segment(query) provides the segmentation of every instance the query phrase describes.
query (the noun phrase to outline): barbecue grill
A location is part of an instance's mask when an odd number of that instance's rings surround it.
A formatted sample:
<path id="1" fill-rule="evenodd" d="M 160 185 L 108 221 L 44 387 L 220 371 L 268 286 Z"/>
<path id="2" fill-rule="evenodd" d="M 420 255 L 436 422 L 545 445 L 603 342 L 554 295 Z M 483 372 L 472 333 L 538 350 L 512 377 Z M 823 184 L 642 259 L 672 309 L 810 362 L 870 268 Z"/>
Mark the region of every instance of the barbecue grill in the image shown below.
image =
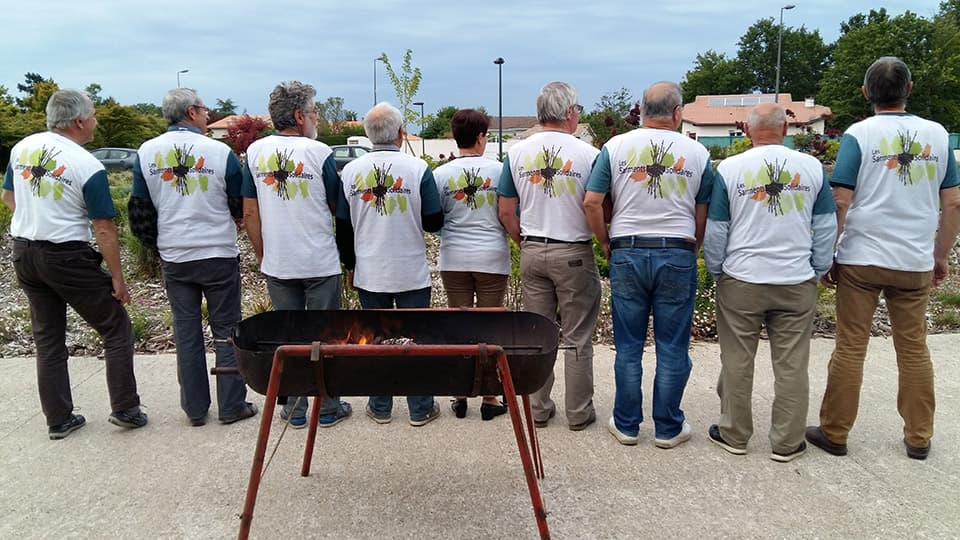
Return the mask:
<path id="1" fill-rule="evenodd" d="M 503 394 L 506 398 L 540 536 L 550 538 L 538 483 L 543 471 L 528 395 L 541 387 L 554 368 L 560 332 L 555 322 L 534 313 L 478 309 L 432 310 L 375 310 L 277 311 L 262 313 L 239 322 L 232 338 L 240 373 L 252 389 L 266 397 L 238 538 L 248 538 L 277 397 L 282 395 L 339 396 L 398 395 L 454 395 L 471 396 Z M 319 400 L 313 400 L 301 475 L 309 475 L 319 416 Z M 521 397 L 525 429 L 517 396 Z M 214 368 L 219 375 L 229 371 Z"/>

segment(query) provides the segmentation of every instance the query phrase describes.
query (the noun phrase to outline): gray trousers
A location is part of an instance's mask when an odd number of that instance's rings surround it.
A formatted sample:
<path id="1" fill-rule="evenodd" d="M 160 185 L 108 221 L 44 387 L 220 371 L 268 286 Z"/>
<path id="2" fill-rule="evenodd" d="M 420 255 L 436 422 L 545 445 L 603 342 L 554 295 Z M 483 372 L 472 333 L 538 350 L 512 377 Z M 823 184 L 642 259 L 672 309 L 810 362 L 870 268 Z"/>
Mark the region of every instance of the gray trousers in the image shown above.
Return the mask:
<path id="1" fill-rule="evenodd" d="M 569 425 L 586 422 L 595 411 L 592 400 L 594 390 L 593 381 L 593 349 L 592 342 L 600 307 L 601 285 L 591 244 L 546 244 L 524 240 L 522 244 L 520 266 L 524 309 L 558 321 L 561 327 L 563 345 L 570 345 L 576 349 L 564 351 L 565 411 Z M 557 407 L 550 396 L 555 378 L 552 372 L 542 388 L 531 395 L 531 406 L 536 420 L 545 420 L 555 413 Z"/>
<path id="2" fill-rule="evenodd" d="M 773 452 L 791 453 L 803 442 L 809 402 L 808 364 L 810 343 L 817 296 L 816 280 L 790 285 L 751 284 L 723 275 L 717 283 L 716 314 L 722 366 L 717 388 L 721 403 L 721 415 L 718 423 L 721 435 L 732 447 L 745 448 L 753 432 L 752 411 L 752 395 L 755 357 L 762 325 L 766 326 L 770 343 L 772 364 L 775 382 L 769 439 Z"/>

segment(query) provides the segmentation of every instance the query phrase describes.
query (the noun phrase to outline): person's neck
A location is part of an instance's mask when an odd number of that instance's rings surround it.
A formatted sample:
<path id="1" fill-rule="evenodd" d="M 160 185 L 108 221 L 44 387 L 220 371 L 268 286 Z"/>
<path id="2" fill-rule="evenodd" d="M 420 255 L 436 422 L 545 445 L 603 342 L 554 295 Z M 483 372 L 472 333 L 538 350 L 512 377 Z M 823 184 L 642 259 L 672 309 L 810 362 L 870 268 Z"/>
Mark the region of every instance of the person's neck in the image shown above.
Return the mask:
<path id="1" fill-rule="evenodd" d="M 281 130 L 277 133 L 280 135 L 291 136 L 299 136 L 303 134 L 296 128 L 286 128 L 288 129 Z"/>
<path id="2" fill-rule="evenodd" d="M 68 139 L 74 142 L 79 145 L 83 145 L 85 141 L 83 141 L 81 136 L 76 130 L 70 129 L 53 128 L 49 130 Z"/>
<path id="3" fill-rule="evenodd" d="M 483 154 L 483 149 L 481 144 L 477 144 L 473 146 L 468 148 L 462 148 L 458 147 L 458 151 L 461 157 L 478 156 Z"/>
<path id="4" fill-rule="evenodd" d="M 774 131 L 766 130 L 751 131 L 750 138 L 753 147 L 768 145 L 782 145 L 784 136 L 781 130 L 779 129 Z"/>
<path id="5" fill-rule="evenodd" d="M 900 104 L 898 105 L 886 107 L 876 106 L 875 105 L 874 110 L 875 114 L 890 113 L 906 113 L 905 104 Z"/>
<path id="6" fill-rule="evenodd" d="M 676 131 L 678 127 L 674 125 L 672 119 L 644 118 L 641 125 L 645 128 L 660 129 L 672 131 Z"/>
<path id="7" fill-rule="evenodd" d="M 545 131 L 549 130 L 554 131 L 558 131 L 566 133 L 571 134 L 576 130 L 571 128 L 569 122 L 563 121 L 561 122 L 546 122 L 542 123 L 542 126 Z"/>

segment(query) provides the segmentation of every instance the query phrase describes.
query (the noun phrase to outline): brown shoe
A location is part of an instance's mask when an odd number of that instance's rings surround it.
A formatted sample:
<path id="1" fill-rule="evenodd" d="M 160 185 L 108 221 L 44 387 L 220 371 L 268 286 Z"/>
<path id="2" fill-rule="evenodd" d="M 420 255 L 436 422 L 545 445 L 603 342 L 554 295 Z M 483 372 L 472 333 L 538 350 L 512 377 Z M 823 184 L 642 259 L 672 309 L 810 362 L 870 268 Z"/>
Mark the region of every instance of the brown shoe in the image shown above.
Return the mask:
<path id="1" fill-rule="evenodd" d="M 572 431 L 581 431 L 585 429 L 596 421 L 596 416 L 595 411 L 591 411 L 587 419 L 583 422 L 575 424 L 571 424 L 567 427 Z"/>
<path id="2" fill-rule="evenodd" d="M 805 436 L 806 440 L 815 446 L 820 448 L 831 455 L 840 456 L 845 456 L 847 453 L 847 445 L 835 443 L 829 440 L 823 432 L 820 426 L 811 426 L 806 429 Z"/>
<path id="3" fill-rule="evenodd" d="M 906 453 L 909 458 L 917 460 L 924 460 L 928 457 L 930 449 L 929 442 L 927 447 L 914 447 L 907 443 L 904 438 L 904 444 L 906 449 Z"/>

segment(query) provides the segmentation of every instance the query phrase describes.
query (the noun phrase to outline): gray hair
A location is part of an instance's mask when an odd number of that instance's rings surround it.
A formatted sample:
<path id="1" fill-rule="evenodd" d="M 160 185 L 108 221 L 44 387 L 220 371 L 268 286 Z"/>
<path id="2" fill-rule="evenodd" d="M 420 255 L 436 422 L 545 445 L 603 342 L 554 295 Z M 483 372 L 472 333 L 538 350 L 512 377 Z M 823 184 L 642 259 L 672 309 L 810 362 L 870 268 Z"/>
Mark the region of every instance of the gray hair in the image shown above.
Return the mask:
<path id="1" fill-rule="evenodd" d="M 94 105 L 87 93 L 78 90 L 70 89 L 61 89 L 53 93 L 46 104 L 46 125 L 48 129 L 58 128 L 63 129 L 69 127 L 75 119 L 86 119 L 92 116 L 95 111 Z"/>
<path id="2" fill-rule="evenodd" d="M 400 110 L 387 102 L 380 102 L 368 111 L 363 120 L 364 129 L 367 136 L 374 145 L 395 144 L 400 129 L 403 124 L 403 118 Z"/>
<path id="3" fill-rule="evenodd" d="M 657 119 L 670 118 L 677 107 L 683 105 L 682 91 L 680 86 L 674 82 L 666 81 L 660 81 L 647 88 L 644 92 L 641 106 L 642 116 L 646 118 Z"/>
<path id="4" fill-rule="evenodd" d="M 178 124 L 187 119 L 189 108 L 200 103 L 200 99 L 195 90 L 187 88 L 178 88 L 169 90 L 162 100 L 162 110 L 165 121 L 170 125 Z"/>
<path id="5" fill-rule="evenodd" d="M 752 129 L 772 129 L 781 128 L 787 121 L 785 110 L 780 106 L 772 107 L 755 107 L 750 110 L 748 114 L 747 121 L 748 126 Z"/>
<path id="6" fill-rule="evenodd" d="M 299 111 L 305 114 L 314 109 L 314 98 L 316 94 L 315 88 L 311 85 L 297 81 L 286 81 L 278 84 L 270 94 L 268 108 L 274 128 L 278 131 L 297 127 L 295 113 Z"/>
<path id="7" fill-rule="evenodd" d="M 907 98 L 909 84 L 911 80 L 911 72 L 905 63 L 897 57 L 885 56 L 875 61 L 866 71 L 863 84 L 866 91 L 867 99 L 871 104 L 882 107 L 899 106 L 905 104 Z"/>
<path id="8" fill-rule="evenodd" d="M 573 87 L 563 82 L 551 82 L 544 86 L 541 90 L 537 100 L 537 114 L 538 120 L 541 124 L 549 122 L 561 122 L 567 119 L 568 110 L 577 103 L 577 94 Z"/>

